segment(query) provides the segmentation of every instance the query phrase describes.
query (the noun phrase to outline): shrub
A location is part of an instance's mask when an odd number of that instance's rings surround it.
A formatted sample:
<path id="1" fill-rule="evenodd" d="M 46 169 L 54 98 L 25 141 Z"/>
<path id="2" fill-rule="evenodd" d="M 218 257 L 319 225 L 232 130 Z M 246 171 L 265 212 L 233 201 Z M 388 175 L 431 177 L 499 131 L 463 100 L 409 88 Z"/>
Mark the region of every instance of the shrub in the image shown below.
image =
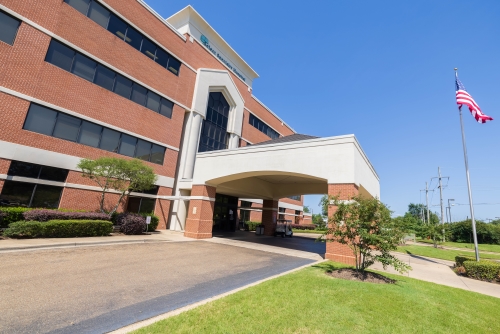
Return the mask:
<path id="1" fill-rule="evenodd" d="M 10 224 L 8 228 L 4 231 L 3 235 L 7 237 L 14 238 L 35 238 L 43 236 L 43 228 L 42 223 L 38 222 L 34 222 L 18 221 L 19 222 L 14 222 Z"/>
<path id="2" fill-rule="evenodd" d="M 109 235 L 112 231 L 113 226 L 111 222 L 104 220 L 51 220 L 42 224 L 43 226 L 43 237 L 50 238 L 59 238 L 80 237 L 103 236 Z"/>
<path id="3" fill-rule="evenodd" d="M 292 224 L 292 229 L 305 230 L 314 230 L 316 229 L 316 225 L 312 224 Z"/>
<path id="4" fill-rule="evenodd" d="M 471 256 L 460 255 L 455 257 L 455 262 L 457 267 L 463 266 L 463 263 L 466 261 L 470 261 L 475 260 L 475 258 Z"/>
<path id="5" fill-rule="evenodd" d="M 42 209 L 35 209 L 23 213 L 23 216 L 26 221 L 36 221 L 45 222 L 51 220 L 99 220 L 110 221 L 110 216 L 104 213 L 88 212 L 63 212 L 54 210 Z"/>
<path id="6" fill-rule="evenodd" d="M 147 214 L 143 213 L 145 214 L 139 214 L 142 215 L 145 219 L 147 216 L 151 216 L 151 221 L 149 225 L 148 226 L 147 230 L 150 231 L 155 231 L 159 224 L 159 217 L 151 213 Z"/>
<path id="7" fill-rule="evenodd" d="M 146 219 L 142 215 L 130 213 L 122 213 L 117 216 L 116 220 L 116 224 L 120 226 L 120 232 L 129 235 L 135 235 L 142 234 L 146 229 Z"/>
<path id="8" fill-rule="evenodd" d="M 246 221 L 244 225 L 245 229 L 245 231 L 256 231 L 257 226 L 261 225 L 261 222 Z"/>
<path id="9" fill-rule="evenodd" d="M 13 223 L 3 232 L 5 236 L 13 238 L 36 238 L 40 237 L 51 238 L 88 237 L 93 236 L 102 236 L 109 235 L 112 230 L 112 223 L 108 221 L 92 220 L 52 220 L 47 222 L 29 221 L 21 221 Z"/>
<path id="10" fill-rule="evenodd" d="M 22 207 L 0 207 L 0 212 L 4 214 L 2 218 L 0 218 L 0 228 L 5 228 L 9 227 L 9 224 L 19 221 L 20 221 L 24 220 L 23 215 L 24 212 L 32 210 L 33 209 Z"/>
<path id="11" fill-rule="evenodd" d="M 490 261 L 482 260 L 478 262 L 468 260 L 470 261 L 464 261 L 463 265 L 466 271 L 467 276 L 475 279 L 489 281 L 493 281 L 497 279 L 500 272 L 500 263 Z"/>

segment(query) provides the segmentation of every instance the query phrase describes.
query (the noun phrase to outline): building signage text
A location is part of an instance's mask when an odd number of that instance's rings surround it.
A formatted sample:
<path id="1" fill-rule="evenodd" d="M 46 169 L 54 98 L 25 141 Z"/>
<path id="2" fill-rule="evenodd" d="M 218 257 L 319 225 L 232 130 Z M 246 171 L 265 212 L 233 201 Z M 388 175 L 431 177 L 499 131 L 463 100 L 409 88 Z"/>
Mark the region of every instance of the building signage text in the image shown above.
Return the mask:
<path id="1" fill-rule="evenodd" d="M 202 34 L 200 39 L 203 45 L 212 53 L 222 62 L 229 68 L 240 78 L 244 81 L 246 81 L 242 74 L 239 73 L 237 69 L 233 66 L 219 54 L 216 50 L 212 48 L 207 37 L 203 35 Z"/>

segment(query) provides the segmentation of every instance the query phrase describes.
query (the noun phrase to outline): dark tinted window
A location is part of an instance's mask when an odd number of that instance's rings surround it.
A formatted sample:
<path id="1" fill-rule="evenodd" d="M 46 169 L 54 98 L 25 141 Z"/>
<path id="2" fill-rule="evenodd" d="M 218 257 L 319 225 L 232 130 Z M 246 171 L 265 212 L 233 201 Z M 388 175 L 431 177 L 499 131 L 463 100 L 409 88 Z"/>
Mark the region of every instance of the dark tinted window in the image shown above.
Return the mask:
<path id="1" fill-rule="evenodd" d="M 40 173 L 41 166 L 36 164 L 29 163 L 18 161 L 12 161 L 9 169 L 7 174 L 11 176 L 16 176 L 32 178 L 38 178 L 38 177 Z"/>
<path id="2" fill-rule="evenodd" d="M 73 59 L 75 55 L 75 51 L 69 48 L 55 40 L 52 40 L 49 47 L 47 55 L 45 61 L 46 61 L 67 71 L 70 72 L 71 70 Z"/>
<path id="3" fill-rule="evenodd" d="M 42 179 L 61 182 L 64 182 L 66 179 L 69 171 L 65 169 L 58 168 L 49 166 L 42 166 L 39 178 Z"/>
<path id="4" fill-rule="evenodd" d="M 20 21 L 5 13 L 0 10 L 0 40 L 8 44 L 13 45 L 18 29 L 20 25 Z"/>
<path id="5" fill-rule="evenodd" d="M 64 0 L 69 4 L 79 11 L 93 20 L 97 23 L 123 40 L 138 50 L 142 51 L 146 55 L 154 61 L 158 62 L 162 66 L 178 76 L 181 62 L 174 58 L 151 41 L 147 39 L 144 35 L 136 30 L 123 20 L 103 7 L 96 0 Z M 90 1 L 90 6 L 88 6 L 89 1 Z"/>
<path id="6" fill-rule="evenodd" d="M 130 80 L 118 74 L 116 76 L 115 82 L 115 86 L 113 91 L 118 94 L 125 98 L 130 99 L 131 94 L 131 90 L 133 82 Z"/>
<path id="7" fill-rule="evenodd" d="M 28 113 L 24 126 L 24 129 L 47 135 L 52 135 L 53 130 L 57 114 L 58 113 L 54 111 L 36 104 L 31 104 Z"/>
<path id="8" fill-rule="evenodd" d="M 156 62 L 162 66 L 162 67 L 167 68 L 168 63 L 170 55 L 162 49 L 158 47 L 156 53 Z"/>
<path id="9" fill-rule="evenodd" d="M 84 120 L 81 128 L 78 142 L 82 144 L 94 147 L 99 147 L 99 143 L 102 130 L 102 126 L 95 124 L 85 121 Z"/>
<path id="10" fill-rule="evenodd" d="M 58 208 L 60 198 L 62 189 L 61 187 L 53 186 L 38 184 L 36 187 L 32 201 L 30 206 L 34 208 L 51 208 L 55 209 Z"/>
<path id="11" fill-rule="evenodd" d="M 162 99 L 161 101 L 160 114 L 161 114 L 167 117 L 171 118 L 172 114 L 173 106 L 173 102 L 170 101 L 165 99 Z"/>
<path id="12" fill-rule="evenodd" d="M 144 37 L 142 46 L 140 51 L 150 58 L 154 60 L 156 60 L 156 45 L 149 40 L 145 38 Z"/>
<path id="13" fill-rule="evenodd" d="M 92 1 L 89 8 L 88 17 L 106 29 L 107 28 L 110 15 L 110 12 L 101 5 L 96 2 L 97 1 Z"/>
<path id="14" fill-rule="evenodd" d="M 78 134 L 81 122 L 81 120 L 75 117 L 60 113 L 57 118 L 56 125 L 53 134 L 54 138 L 55 137 L 72 141 L 76 141 Z"/>
<path id="15" fill-rule="evenodd" d="M 125 40 L 126 42 L 136 49 L 140 51 L 141 47 L 143 36 L 133 28 L 129 26 L 128 26 L 126 35 Z"/>
<path id="16" fill-rule="evenodd" d="M 128 198 L 127 207 L 127 212 L 138 213 L 140 209 L 141 198 L 139 197 L 130 197 Z"/>
<path id="17" fill-rule="evenodd" d="M 179 73 L 181 62 L 176 59 L 172 57 L 170 57 L 169 60 L 168 67 L 167 69 L 173 73 L 177 75 L 179 74 Z"/>
<path id="18" fill-rule="evenodd" d="M 98 64 L 94 80 L 94 83 L 108 90 L 112 91 L 113 89 L 115 77 L 116 76 L 115 72 L 99 64 Z"/>
<path id="19" fill-rule="evenodd" d="M 139 213 L 145 213 L 145 214 L 149 213 L 154 212 L 155 204 L 156 200 L 152 198 L 142 198 L 141 205 L 139 211 Z"/>
<path id="20" fill-rule="evenodd" d="M 274 130 L 262 121 L 256 117 L 252 114 L 250 114 L 249 120 L 249 124 L 250 124 L 268 136 L 272 139 L 275 139 L 280 137 L 279 133 Z"/>
<path id="21" fill-rule="evenodd" d="M 24 128 L 25 129 L 67 140 L 74 141 L 78 140 L 79 143 L 132 157 L 135 156 L 143 160 L 159 164 L 163 164 L 163 158 L 166 148 L 137 138 L 84 120 L 37 105 L 32 103 L 27 115 Z M 149 149 L 153 146 L 152 150 Z"/>
<path id="22" fill-rule="evenodd" d="M 120 137 L 120 133 L 116 131 L 110 129 L 104 128 L 102 134 L 101 142 L 100 144 L 100 148 L 109 151 L 117 153 L 118 152 L 118 148 Z"/>
<path id="23" fill-rule="evenodd" d="M 138 141 L 137 148 L 135 156 L 139 159 L 147 161 L 149 161 L 151 149 L 151 143 L 148 142 L 140 139 Z"/>
<path id="24" fill-rule="evenodd" d="M 64 1 L 77 10 L 81 13 L 85 15 L 87 15 L 90 0 L 66 0 Z"/>
<path id="25" fill-rule="evenodd" d="M 199 152 L 204 152 L 208 151 L 221 150 L 227 148 L 227 126 L 229 110 L 229 105 L 222 93 L 218 92 L 209 93 L 209 100 L 208 102 L 206 118 L 203 122 L 199 147 Z"/>
<path id="26" fill-rule="evenodd" d="M 164 147 L 154 144 L 153 143 L 152 148 L 151 158 L 150 162 L 158 164 L 163 165 L 163 163 L 165 152 L 165 147 Z"/>
<path id="27" fill-rule="evenodd" d="M 157 94 L 153 92 L 149 91 L 148 93 L 146 107 L 156 112 L 159 112 L 160 107 L 161 97 Z"/>
<path id="28" fill-rule="evenodd" d="M 33 195 L 33 191 L 35 187 L 35 184 L 13 181 L 9 180 L 5 180 L 0 196 L 0 205 L 5 206 L 14 206 L 29 207 L 30 202 Z"/>
<path id="29" fill-rule="evenodd" d="M 135 83 L 134 82 L 132 89 L 132 91 L 131 100 L 139 104 L 144 106 L 146 101 L 146 99 L 147 89 Z"/>
<path id="30" fill-rule="evenodd" d="M 77 53 L 73 63 L 72 73 L 73 73 L 88 81 L 93 82 L 95 71 L 97 64 L 96 62 L 92 60 L 87 57 Z"/>
<path id="31" fill-rule="evenodd" d="M 108 30 L 109 31 L 116 35 L 121 39 L 124 40 L 125 38 L 126 31 L 127 27 L 127 24 L 122 20 L 112 13 L 109 21 Z"/>
<path id="32" fill-rule="evenodd" d="M 124 134 L 122 134 L 121 139 L 121 141 L 119 153 L 130 157 L 133 157 L 135 152 L 135 148 L 137 143 L 137 138 L 132 137 L 132 136 Z"/>

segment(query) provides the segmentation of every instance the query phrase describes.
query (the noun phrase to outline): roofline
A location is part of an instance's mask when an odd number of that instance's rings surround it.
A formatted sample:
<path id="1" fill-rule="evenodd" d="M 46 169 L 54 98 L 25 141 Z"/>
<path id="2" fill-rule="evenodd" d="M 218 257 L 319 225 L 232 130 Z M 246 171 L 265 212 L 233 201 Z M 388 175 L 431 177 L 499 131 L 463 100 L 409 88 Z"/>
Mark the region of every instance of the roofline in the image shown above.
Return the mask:
<path id="1" fill-rule="evenodd" d="M 136 1 L 144 7 L 164 24 L 181 38 L 185 41 L 188 39 L 183 35 L 172 25 L 168 22 L 158 13 L 143 0 L 138 0 Z"/>
<path id="2" fill-rule="evenodd" d="M 256 71 L 234 50 L 228 42 L 224 40 L 220 34 L 202 17 L 191 5 L 188 5 L 164 20 L 168 22 L 169 19 L 182 12 L 186 10 L 192 10 L 211 30 L 228 46 L 231 51 L 235 53 L 237 57 L 239 57 L 244 64 L 249 68 L 253 75 L 255 75 L 255 79 L 260 77 Z M 144 0 L 136 0 L 141 2 Z M 173 27 L 173 26 L 169 24 L 169 25 Z M 176 31 L 179 33 L 177 30 Z"/>

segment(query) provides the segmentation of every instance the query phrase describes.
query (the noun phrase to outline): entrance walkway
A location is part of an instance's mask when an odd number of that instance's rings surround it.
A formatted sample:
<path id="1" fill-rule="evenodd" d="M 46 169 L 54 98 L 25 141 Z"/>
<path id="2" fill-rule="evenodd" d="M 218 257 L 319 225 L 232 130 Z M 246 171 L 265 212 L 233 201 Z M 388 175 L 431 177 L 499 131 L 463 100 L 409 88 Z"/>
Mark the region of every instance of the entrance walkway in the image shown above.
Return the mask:
<path id="1" fill-rule="evenodd" d="M 204 239 L 204 241 L 222 244 L 263 251 L 273 253 L 310 259 L 317 260 L 322 260 L 326 251 L 326 244 L 322 242 L 316 242 L 314 236 L 297 236 L 295 235 L 291 238 L 273 237 L 261 235 L 256 235 L 254 232 L 240 231 L 234 232 L 222 232 L 218 233 L 214 232 L 214 237 L 210 239 Z"/>
<path id="2" fill-rule="evenodd" d="M 406 276 L 430 282 L 471 291 L 495 297 L 500 298 L 500 284 L 490 283 L 476 280 L 456 275 L 452 270 L 453 262 L 439 259 L 428 258 L 419 256 L 400 253 L 394 253 L 395 256 L 411 266 L 413 270 L 404 275 Z M 400 274 L 391 268 L 384 270 L 380 263 L 375 263 L 370 269 L 386 272 L 399 275 Z"/>

